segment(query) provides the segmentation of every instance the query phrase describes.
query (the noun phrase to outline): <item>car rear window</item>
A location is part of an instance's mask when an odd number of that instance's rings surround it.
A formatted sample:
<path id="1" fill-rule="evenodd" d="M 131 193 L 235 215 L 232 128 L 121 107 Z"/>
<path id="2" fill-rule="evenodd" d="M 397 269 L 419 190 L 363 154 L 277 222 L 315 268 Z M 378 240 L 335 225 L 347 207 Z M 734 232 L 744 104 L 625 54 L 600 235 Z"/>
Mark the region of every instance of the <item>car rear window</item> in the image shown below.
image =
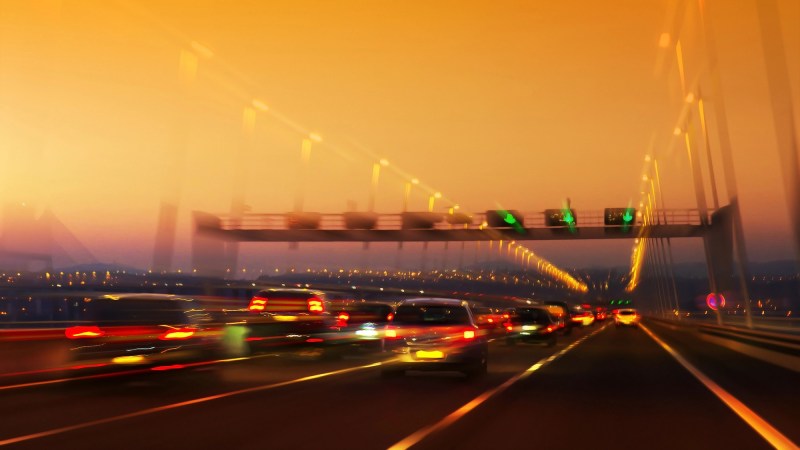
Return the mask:
<path id="1" fill-rule="evenodd" d="M 625 311 L 621 311 L 617 314 L 622 315 L 635 315 L 635 312 L 630 310 L 623 310 Z"/>
<path id="2" fill-rule="evenodd" d="M 100 325 L 182 325 L 190 322 L 185 309 L 185 301 L 180 300 L 132 299 L 121 299 L 117 300 L 107 299 L 95 299 L 85 303 L 86 319 Z"/>
<path id="3" fill-rule="evenodd" d="M 547 312 L 541 309 L 535 308 L 527 308 L 525 309 L 517 309 L 516 314 L 511 317 L 512 323 L 526 323 L 547 324 L 551 321 Z"/>
<path id="4" fill-rule="evenodd" d="M 397 324 L 408 325 L 447 325 L 470 324 L 469 315 L 465 307 L 460 306 L 438 305 L 402 305 L 398 307 L 394 317 L 393 322 Z"/>
<path id="5" fill-rule="evenodd" d="M 561 316 L 565 315 L 566 311 L 566 310 L 563 306 L 559 305 L 545 305 L 545 306 L 551 314 L 553 314 L 557 316 Z"/>
<path id="6" fill-rule="evenodd" d="M 255 296 L 267 299 L 267 302 L 264 311 L 273 312 L 290 312 L 297 311 L 306 312 L 308 309 L 308 299 L 320 297 L 313 292 L 274 291 L 261 291 Z"/>

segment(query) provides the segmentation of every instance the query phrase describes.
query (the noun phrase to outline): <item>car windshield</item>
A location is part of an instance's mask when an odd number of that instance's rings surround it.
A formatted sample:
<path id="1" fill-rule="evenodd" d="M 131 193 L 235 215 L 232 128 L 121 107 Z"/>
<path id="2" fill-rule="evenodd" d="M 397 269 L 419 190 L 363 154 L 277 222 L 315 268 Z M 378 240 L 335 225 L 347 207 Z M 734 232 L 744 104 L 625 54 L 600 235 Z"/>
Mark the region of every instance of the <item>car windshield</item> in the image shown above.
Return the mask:
<path id="1" fill-rule="evenodd" d="M 469 324 L 470 322 L 467 310 L 461 306 L 439 305 L 402 305 L 398 307 L 393 321 L 397 324 L 408 325 L 446 325 Z"/>

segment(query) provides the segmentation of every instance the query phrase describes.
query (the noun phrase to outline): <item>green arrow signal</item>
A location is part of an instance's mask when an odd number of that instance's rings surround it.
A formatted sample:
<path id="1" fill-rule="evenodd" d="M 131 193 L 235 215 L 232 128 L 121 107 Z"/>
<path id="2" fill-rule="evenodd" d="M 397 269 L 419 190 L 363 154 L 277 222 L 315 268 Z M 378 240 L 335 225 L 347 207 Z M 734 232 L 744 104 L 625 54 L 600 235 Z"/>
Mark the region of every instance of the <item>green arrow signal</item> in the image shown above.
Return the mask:
<path id="1" fill-rule="evenodd" d="M 626 209 L 622 217 L 624 223 L 628 223 L 632 222 L 633 218 L 633 216 L 630 210 L 631 209 Z"/>
<path id="2" fill-rule="evenodd" d="M 516 218 L 511 213 L 507 212 L 503 220 L 507 223 L 512 225 L 517 222 Z"/>
<path id="3" fill-rule="evenodd" d="M 569 210 L 566 210 L 564 213 L 563 218 L 564 222 L 568 224 L 570 224 L 574 222 L 574 218 Z"/>

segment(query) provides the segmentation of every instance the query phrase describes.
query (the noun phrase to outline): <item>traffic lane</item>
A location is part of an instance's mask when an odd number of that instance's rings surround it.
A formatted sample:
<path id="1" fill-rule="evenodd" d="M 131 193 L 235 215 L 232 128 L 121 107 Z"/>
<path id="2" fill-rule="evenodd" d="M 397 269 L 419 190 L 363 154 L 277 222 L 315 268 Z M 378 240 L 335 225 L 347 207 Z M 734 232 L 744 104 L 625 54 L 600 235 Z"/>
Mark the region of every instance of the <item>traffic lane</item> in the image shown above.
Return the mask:
<path id="1" fill-rule="evenodd" d="M 488 401 L 456 423 L 420 442 L 414 449 L 456 449 L 489 448 L 499 444 L 505 447 L 563 449 L 606 447 L 639 449 L 712 448 L 771 448 L 767 443 L 640 329 L 611 326 L 566 354 Z"/>
<path id="2" fill-rule="evenodd" d="M 459 374 L 413 372 L 405 377 L 387 380 L 381 379 L 377 368 L 230 397 L 85 428 L 15 444 L 15 448 L 45 448 L 56 445 L 79 446 L 94 448 L 125 445 L 119 438 L 136 429 L 137 447 L 172 447 L 217 448 L 224 446 L 235 448 L 307 448 L 315 446 L 346 449 L 384 448 L 429 422 L 438 420 L 465 402 L 502 383 L 543 357 L 561 350 L 575 338 L 570 336 L 553 348 L 526 345 L 507 347 L 497 342 L 490 344 L 489 374 L 481 379 L 467 380 Z"/>
<path id="3" fill-rule="evenodd" d="M 106 378 L 78 380 L 67 380 L 56 384 L 0 390 L 0 441 L 13 437 L 104 418 L 221 393 L 276 383 L 368 364 L 379 360 L 384 357 L 378 353 L 368 356 L 330 361 L 322 361 L 299 358 L 288 355 L 261 355 L 246 360 L 223 363 L 198 368 L 164 371 L 147 371 L 134 375 L 121 375 L 115 372 L 105 373 Z"/>
<path id="4" fill-rule="evenodd" d="M 724 389 L 737 398 L 795 443 L 800 443 L 797 406 L 800 402 L 800 386 L 798 373 L 745 355 L 702 339 L 702 334 L 682 328 L 676 328 L 657 321 L 649 321 L 648 325 L 652 331 L 701 371 Z"/>

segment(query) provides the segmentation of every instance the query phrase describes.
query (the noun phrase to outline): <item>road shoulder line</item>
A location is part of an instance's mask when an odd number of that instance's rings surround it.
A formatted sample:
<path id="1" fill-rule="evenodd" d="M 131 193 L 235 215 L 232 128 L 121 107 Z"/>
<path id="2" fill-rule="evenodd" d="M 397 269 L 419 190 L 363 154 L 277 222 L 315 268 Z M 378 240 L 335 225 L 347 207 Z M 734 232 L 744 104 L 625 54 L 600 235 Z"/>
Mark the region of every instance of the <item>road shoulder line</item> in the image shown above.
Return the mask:
<path id="1" fill-rule="evenodd" d="M 764 439 L 777 449 L 800 449 L 800 448 L 765 420 L 732 395 L 717 384 L 684 358 L 679 353 L 653 333 L 651 330 L 642 324 L 639 324 L 640 328 L 647 334 L 689 372 L 708 389 L 732 410 Z"/>

